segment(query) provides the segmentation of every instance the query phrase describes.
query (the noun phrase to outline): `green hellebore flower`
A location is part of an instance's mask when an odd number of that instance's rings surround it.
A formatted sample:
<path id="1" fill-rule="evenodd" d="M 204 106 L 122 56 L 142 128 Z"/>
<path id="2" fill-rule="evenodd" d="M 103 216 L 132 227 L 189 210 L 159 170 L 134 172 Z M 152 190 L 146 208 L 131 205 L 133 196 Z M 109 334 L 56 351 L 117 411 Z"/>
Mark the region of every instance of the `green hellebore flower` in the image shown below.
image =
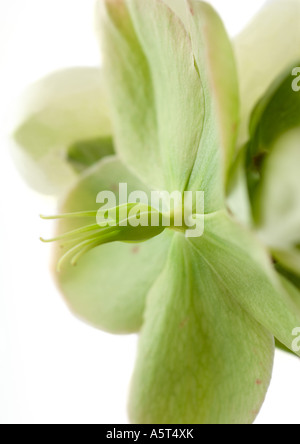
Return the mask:
<path id="1" fill-rule="evenodd" d="M 280 265 L 274 266 L 269 245 L 265 246 L 249 228 L 243 226 L 227 209 L 227 192 L 231 194 L 230 205 L 233 210 L 248 212 L 244 219 L 249 222 L 252 210 L 249 204 L 246 148 L 237 155 L 236 145 L 248 141 L 247 129 L 252 109 L 261 95 L 265 94 L 273 81 L 294 59 L 287 42 L 277 32 L 288 17 L 294 19 L 299 11 L 299 2 L 286 0 L 272 2 L 235 42 L 239 80 L 232 46 L 220 19 L 208 4 L 194 0 L 100 0 L 99 11 L 104 67 L 113 137 L 116 155 L 103 159 L 84 171 L 66 197 L 61 207 L 62 216 L 58 225 L 58 241 L 55 249 L 53 274 L 71 309 L 81 318 L 103 330 L 121 334 L 140 332 L 138 356 L 131 387 L 129 411 L 132 423 L 183 423 L 228 424 L 252 423 L 261 408 L 271 377 L 275 339 L 292 351 L 295 327 L 300 327 L 300 287 Z M 129 191 L 142 190 L 148 195 L 154 190 L 205 191 L 204 236 L 188 239 L 183 232 L 158 226 L 126 230 L 119 227 L 104 232 L 96 223 L 96 196 L 101 190 L 114 191 L 117 197 L 119 183 L 126 183 Z M 288 24 L 292 37 L 299 36 L 299 19 Z M 270 35 L 278 40 L 279 45 L 269 58 Z M 76 268 L 64 259 L 74 254 L 73 263 L 80 259 Z M 85 140 L 99 139 L 100 132 L 90 137 L 86 132 Z M 242 111 L 241 131 L 239 135 L 240 98 Z M 70 147 L 71 138 L 61 146 Z M 231 180 L 236 171 L 239 181 Z M 57 272 L 57 262 L 61 262 L 61 271 Z M 77 143 L 81 135 L 71 140 Z M 50 149 L 56 151 L 56 143 Z"/>

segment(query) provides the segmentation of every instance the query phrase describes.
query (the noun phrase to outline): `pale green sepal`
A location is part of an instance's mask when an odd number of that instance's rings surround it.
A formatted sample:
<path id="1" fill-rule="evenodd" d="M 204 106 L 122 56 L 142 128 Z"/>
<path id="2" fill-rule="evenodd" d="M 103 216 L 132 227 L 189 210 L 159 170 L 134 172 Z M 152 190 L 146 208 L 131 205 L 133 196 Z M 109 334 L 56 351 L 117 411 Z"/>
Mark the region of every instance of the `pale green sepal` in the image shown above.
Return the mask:
<path id="1" fill-rule="evenodd" d="M 161 275 L 149 293 L 146 313 L 138 350 L 138 356 L 131 389 L 129 411 L 131 422 L 141 424 L 245 424 L 252 423 L 259 411 L 270 381 L 274 349 L 274 341 L 271 335 L 242 309 L 206 260 L 182 235 L 178 234 L 173 242 L 168 261 Z"/>
<path id="2" fill-rule="evenodd" d="M 67 242 L 63 248 L 59 247 L 64 241 L 56 243 L 53 261 L 53 271 L 57 284 L 70 308 L 77 316 L 98 328 L 114 333 L 130 333 L 138 331 L 142 324 L 146 296 L 164 266 L 173 232 L 168 231 L 146 242 L 137 244 L 117 242 L 100 246 L 83 255 L 77 265 L 73 266 L 66 261 L 61 268 L 61 272 L 57 273 L 57 262 L 70 246 Z M 96 202 L 97 194 L 101 191 L 113 191 L 118 199 L 119 195 L 119 183 L 127 183 L 129 192 L 139 190 L 149 193 L 150 191 L 116 158 L 103 161 L 88 170 L 68 195 L 60 209 L 61 213 L 70 213 L 78 211 L 85 211 L 97 210 L 101 207 Z M 82 226 L 85 222 L 80 218 L 60 219 L 57 234 L 62 234 Z M 89 217 L 85 225 L 92 223 Z"/>
<path id="3" fill-rule="evenodd" d="M 189 25 L 195 61 L 204 93 L 205 119 L 203 126 L 203 131 L 193 172 L 191 176 L 189 187 L 207 190 L 202 184 L 201 180 L 205 182 L 209 180 L 214 184 L 224 176 L 227 184 L 227 176 L 235 155 L 236 139 L 239 123 L 239 98 L 237 73 L 233 50 L 232 46 L 221 19 L 210 5 L 202 1 L 186 0 L 188 12 Z M 208 195 L 207 199 L 214 198 Z"/>
<path id="4" fill-rule="evenodd" d="M 73 168 L 74 146 L 86 144 L 86 152 L 90 145 L 93 145 L 92 153 L 97 160 L 107 154 L 107 138 L 111 138 L 111 127 L 109 114 L 101 72 L 100 68 L 73 68 L 54 73 L 32 85 L 25 94 L 22 103 L 22 108 L 14 136 L 13 154 L 18 167 L 28 183 L 38 191 L 47 194 L 57 194 L 66 189 L 77 177 L 76 168 Z M 81 152 L 81 165 L 95 160 L 86 153 L 83 160 Z M 98 152 L 95 153 L 95 141 Z M 112 152 L 112 146 L 108 152 Z"/>
<path id="5" fill-rule="evenodd" d="M 196 155 L 203 126 L 204 110 L 202 87 L 195 67 L 190 40 L 182 22 L 162 1 L 156 0 L 125 1 L 111 0 L 101 3 L 104 7 L 102 13 L 102 42 L 104 57 L 104 64 L 110 95 L 112 114 L 117 150 L 120 156 L 135 173 L 151 186 L 157 189 L 172 191 L 177 190 L 182 191 L 186 188 Z"/>
<path id="6" fill-rule="evenodd" d="M 300 308 L 289 295 L 278 278 L 270 257 L 266 250 L 255 236 L 224 213 L 220 213 L 213 215 L 207 216 L 205 220 L 205 236 L 193 240 L 194 246 L 210 265 L 215 274 L 221 281 L 225 289 L 229 291 L 237 302 L 254 318 L 269 331 L 282 343 L 291 350 L 293 338 L 292 333 L 294 329 L 300 325 Z"/>

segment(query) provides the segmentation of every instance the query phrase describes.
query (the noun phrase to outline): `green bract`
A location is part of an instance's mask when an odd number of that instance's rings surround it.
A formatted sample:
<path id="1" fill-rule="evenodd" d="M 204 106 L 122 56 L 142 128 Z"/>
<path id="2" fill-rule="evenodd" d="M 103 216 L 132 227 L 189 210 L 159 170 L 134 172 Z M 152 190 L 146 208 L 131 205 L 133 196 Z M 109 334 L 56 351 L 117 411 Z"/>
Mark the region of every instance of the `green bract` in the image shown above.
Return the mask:
<path id="1" fill-rule="evenodd" d="M 194 0 L 100 0 L 96 11 L 103 57 L 103 84 L 100 71 L 77 70 L 47 78 L 42 85 L 46 90 L 16 133 L 21 150 L 48 191 L 75 181 L 61 203 L 53 264 L 55 279 L 72 311 L 92 325 L 112 333 L 140 333 L 139 350 L 130 393 L 129 413 L 132 423 L 173 424 L 229 424 L 252 423 L 260 410 L 271 378 L 275 338 L 280 346 L 299 354 L 293 347 L 295 328 L 300 327 L 300 191 L 299 187 L 300 95 L 292 89 L 292 63 L 300 65 L 300 2 L 296 0 L 271 1 L 232 45 L 218 16 L 209 4 Z M 129 192 L 142 191 L 147 198 L 154 191 L 205 192 L 204 211 L 199 212 L 193 202 L 189 208 L 191 216 L 201 217 L 204 222 L 204 235 L 188 238 L 185 224 L 180 229 L 175 225 L 176 208 L 170 211 L 172 223 L 167 228 L 163 223 L 164 212 L 143 202 L 139 203 L 139 215 L 159 214 L 158 226 L 123 226 L 121 222 L 129 220 L 136 204 L 129 201 L 122 206 L 110 205 L 109 210 L 116 210 L 112 227 L 101 227 L 95 217 L 99 214 L 98 192 L 111 190 L 118 199 L 119 184 L 126 184 Z M 68 88 L 60 91 L 67 78 Z"/>

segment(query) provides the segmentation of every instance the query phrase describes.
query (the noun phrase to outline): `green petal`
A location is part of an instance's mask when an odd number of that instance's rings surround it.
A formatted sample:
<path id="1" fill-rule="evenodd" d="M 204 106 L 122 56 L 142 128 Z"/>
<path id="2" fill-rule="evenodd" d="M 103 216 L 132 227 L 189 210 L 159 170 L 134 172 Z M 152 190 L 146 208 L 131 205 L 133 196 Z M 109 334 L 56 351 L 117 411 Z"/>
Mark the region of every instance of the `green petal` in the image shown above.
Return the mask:
<path id="1" fill-rule="evenodd" d="M 187 14 L 187 10 L 185 0 L 162 0 L 170 9 L 174 11 L 177 16 L 178 16 L 188 30 Z"/>
<path id="2" fill-rule="evenodd" d="M 300 54 L 300 4 L 299 0 L 275 0 L 267 3 L 252 21 L 246 29 L 234 41 L 239 74 L 241 102 L 241 112 L 242 122 L 240 136 L 240 142 L 243 143 L 248 139 L 248 127 L 250 115 L 253 108 L 268 88 L 281 72 L 287 68 L 299 58 Z"/>
<path id="3" fill-rule="evenodd" d="M 203 126 L 203 132 L 192 176 L 190 182 L 190 186 L 197 188 L 200 176 L 206 178 L 211 174 L 211 180 L 216 181 L 215 175 L 222 175 L 225 171 L 220 172 L 219 162 L 225 164 L 226 176 L 234 158 L 239 119 L 239 97 L 237 71 L 232 46 L 223 24 L 221 20 L 211 6 L 206 3 L 195 0 L 187 0 L 189 15 L 189 25 L 195 60 L 203 88 L 205 107 L 205 120 Z M 206 158 L 208 150 L 210 158 Z"/>
<path id="4" fill-rule="evenodd" d="M 211 266 L 215 273 L 222 280 L 224 287 L 228 289 L 239 304 L 285 346 L 291 349 L 293 338 L 292 333 L 294 329 L 300 325 L 300 308 L 285 290 L 277 276 L 276 272 L 266 251 L 252 234 L 221 212 L 206 218 L 205 225 L 205 236 L 194 240 L 193 244 Z"/>
<path id="5" fill-rule="evenodd" d="M 101 246 L 85 254 L 78 263 L 76 267 L 66 263 L 59 274 L 56 270 L 56 263 L 65 251 L 58 244 L 55 250 L 54 261 L 55 277 L 59 287 L 72 311 L 84 320 L 99 328 L 114 333 L 129 333 L 138 331 L 142 323 L 146 295 L 159 274 L 165 263 L 172 233 L 168 232 L 141 244 L 123 243 L 118 242 Z M 113 191 L 118 198 L 119 183 L 128 183 L 128 192 L 139 190 L 149 193 L 149 190 L 115 158 L 101 162 L 86 173 L 69 194 L 61 209 L 65 213 L 87 210 L 96 210 L 100 207 L 96 202 L 96 196 L 101 190 Z M 82 220 L 70 219 L 59 221 L 58 234 L 74 229 L 82 226 Z"/>
<path id="6" fill-rule="evenodd" d="M 275 340 L 275 344 L 276 348 L 289 354 L 295 356 L 295 354 L 290 350 L 282 344 L 277 340 Z"/>
<path id="7" fill-rule="evenodd" d="M 33 188 L 46 194 L 57 194 L 75 180 L 77 176 L 76 170 L 81 170 L 106 155 L 113 153 L 113 145 L 111 137 L 111 126 L 101 72 L 99 68 L 75 68 L 54 73 L 31 86 L 22 101 L 24 107 L 18 128 L 15 132 L 14 137 L 16 143 L 14 151 L 16 162 L 25 178 Z"/>
<path id="8" fill-rule="evenodd" d="M 172 191 L 177 188 L 181 191 L 185 188 L 194 161 L 203 121 L 203 100 L 201 84 L 194 65 L 190 41 L 183 25 L 175 14 L 160 1 L 156 0 L 128 1 L 105 1 L 106 7 L 103 19 L 103 40 L 104 62 L 109 88 L 117 151 L 130 167 L 149 184 L 155 188 Z"/>
<path id="9" fill-rule="evenodd" d="M 206 195 L 206 212 L 212 212 L 224 206 L 223 155 L 225 151 L 232 151 L 233 143 L 237 126 L 237 82 L 231 47 L 223 26 L 213 10 L 202 5 L 200 27 L 193 28 L 194 40 L 200 39 L 205 48 L 201 54 L 202 60 L 196 66 L 194 58 L 199 48 L 193 48 L 189 36 L 183 23 L 163 2 L 156 0 L 130 0 L 126 2 L 115 0 L 105 2 L 106 6 L 102 21 L 104 58 L 113 112 L 113 119 L 117 150 L 121 157 L 141 177 L 155 188 L 171 191 L 189 189 L 205 191 Z M 224 89 L 218 87 L 219 76 L 214 73 L 222 69 Z M 221 120 L 222 111 L 226 111 L 224 120 Z M 213 105 L 210 96 L 214 96 Z"/>
<path id="10" fill-rule="evenodd" d="M 130 418 L 133 423 L 164 424 L 235 424 L 252 423 L 260 408 L 270 381 L 273 360 L 274 344 L 272 336 L 242 309 L 202 255 L 182 235 L 177 235 L 173 242 L 168 262 L 162 274 L 149 294 L 144 326 L 141 335 L 137 363 L 133 379 L 130 402 Z"/>

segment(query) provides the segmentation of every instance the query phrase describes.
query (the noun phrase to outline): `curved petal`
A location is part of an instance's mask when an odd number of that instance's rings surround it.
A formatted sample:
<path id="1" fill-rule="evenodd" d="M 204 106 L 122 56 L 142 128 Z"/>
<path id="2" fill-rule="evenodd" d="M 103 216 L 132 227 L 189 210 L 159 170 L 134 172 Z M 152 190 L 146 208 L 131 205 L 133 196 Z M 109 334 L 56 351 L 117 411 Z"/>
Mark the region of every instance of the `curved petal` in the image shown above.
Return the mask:
<path id="1" fill-rule="evenodd" d="M 228 289 L 237 302 L 254 318 L 269 331 L 282 343 L 287 347 L 291 348 L 293 339 L 292 334 L 293 330 L 300 325 L 300 308 L 282 285 L 266 251 L 252 234 L 231 219 L 224 212 L 205 217 L 205 236 L 194 240 L 193 244 L 211 266 L 215 273 L 222 280 L 224 287 Z"/>
<path id="2" fill-rule="evenodd" d="M 180 20 L 162 1 L 154 0 L 123 1 L 117 0 L 107 0 L 102 22 L 104 62 L 109 89 L 117 151 L 127 164 L 136 171 L 137 176 L 144 178 L 152 186 L 158 189 L 172 191 L 177 188 L 182 192 L 186 185 L 193 163 L 203 120 L 203 101 L 201 84 L 195 68 L 189 39 L 186 31 Z"/>
<path id="3" fill-rule="evenodd" d="M 259 411 L 270 381 L 274 349 L 274 341 L 271 335 L 245 312 L 234 299 L 207 262 L 183 236 L 177 235 L 173 242 L 168 262 L 162 274 L 149 294 L 144 326 L 141 335 L 137 363 L 132 384 L 130 404 L 130 418 L 133 423 L 166 424 L 235 424 L 252 423 Z"/>
<path id="4" fill-rule="evenodd" d="M 82 319 L 101 329 L 114 333 L 131 333 L 139 330 L 142 322 L 146 295 L 157 278 L 165 263 L 172 233 L 166 232 L 159 236 L 140 244 L 122 243 L 116 242 L 96 248 L 83 256 L 76 267 L 66 263 L 59 274 L 56 270 L 57 262 L 64 252 L 58 244 L 55 249 L 54 260 L 54 274 L 59 287 L 72 311 Z M 147 188 L 127 170 L 118 159 L 113 158 L 101 162 L 86 173 L 69 194 L 61 209 L 63 213 L 98 209 L 96 202 L 97 194 L 101 191 L 113 191 L 118 199 L 118 191 L 119 183 L 126 183 L 130 192 L 139 190 L 149 193 Z M 59 221 L 58 234 L 77 228 L 82 225 L 82 221 L 68 220 Z"/>
<path id="5" fill-rule="evenodd" d="M 54 73 L 41 80 L 29 88 L 22 101 L 23 108 L 17 129 L 14 134 L 14 155 L 16 162 L 25 178 L 35 189 L 46 194 L 55 194 L 71 184 L 77 177 L 76 169 L 85 167 L 105 156 L 113 153 L 113 146 L 110 119 L 104 91 L 101 72 L 99 68 L 73 68 L 67 70 Z"/>
<path id="6" fill-rule="evenodd" d="M 300 55 L 300 0 L 274 0 L 267 3 L 242 33 L 236 37 L 234 44 L 238 67 L 240 85 L 241 105 L 241 122 L 240 143 L 245 143 L 249 136 L 248 129 L 250 115 L 255 104 L 260 99 L 271 84 L 278 76 L 279 74 L 298 59 Z"/>
<path id="7" fill-rule="evenodd" d="M 223 172 L 225 151 L 232 152 L 237 126 L 238 102 L 238 88 L 232 50 L 223 26 L 215 12 L 209 6 L 196 6 L 199 26 L 193 27 L 193 47 L 185 26 L 175 13 L 160 0 L 106 0 L 102 23 L 104 59 L 113 112 L 113 119 L 117 150 L 126 163 L 141 177 L 155 188 L 172 191 L 189 189 L 205 191 L 206 197 L 206 212 L 211 212 L 224 207 L 224 189 Z M 198 57 L 199 47 L 197 42 L 200 38 L 202 44 L 200 58 Z M 221 89 L 218 75 L 222 70 L 221 85 L 227 84 Z M 176 2 L 176 11 L 180 10 Z"/>

